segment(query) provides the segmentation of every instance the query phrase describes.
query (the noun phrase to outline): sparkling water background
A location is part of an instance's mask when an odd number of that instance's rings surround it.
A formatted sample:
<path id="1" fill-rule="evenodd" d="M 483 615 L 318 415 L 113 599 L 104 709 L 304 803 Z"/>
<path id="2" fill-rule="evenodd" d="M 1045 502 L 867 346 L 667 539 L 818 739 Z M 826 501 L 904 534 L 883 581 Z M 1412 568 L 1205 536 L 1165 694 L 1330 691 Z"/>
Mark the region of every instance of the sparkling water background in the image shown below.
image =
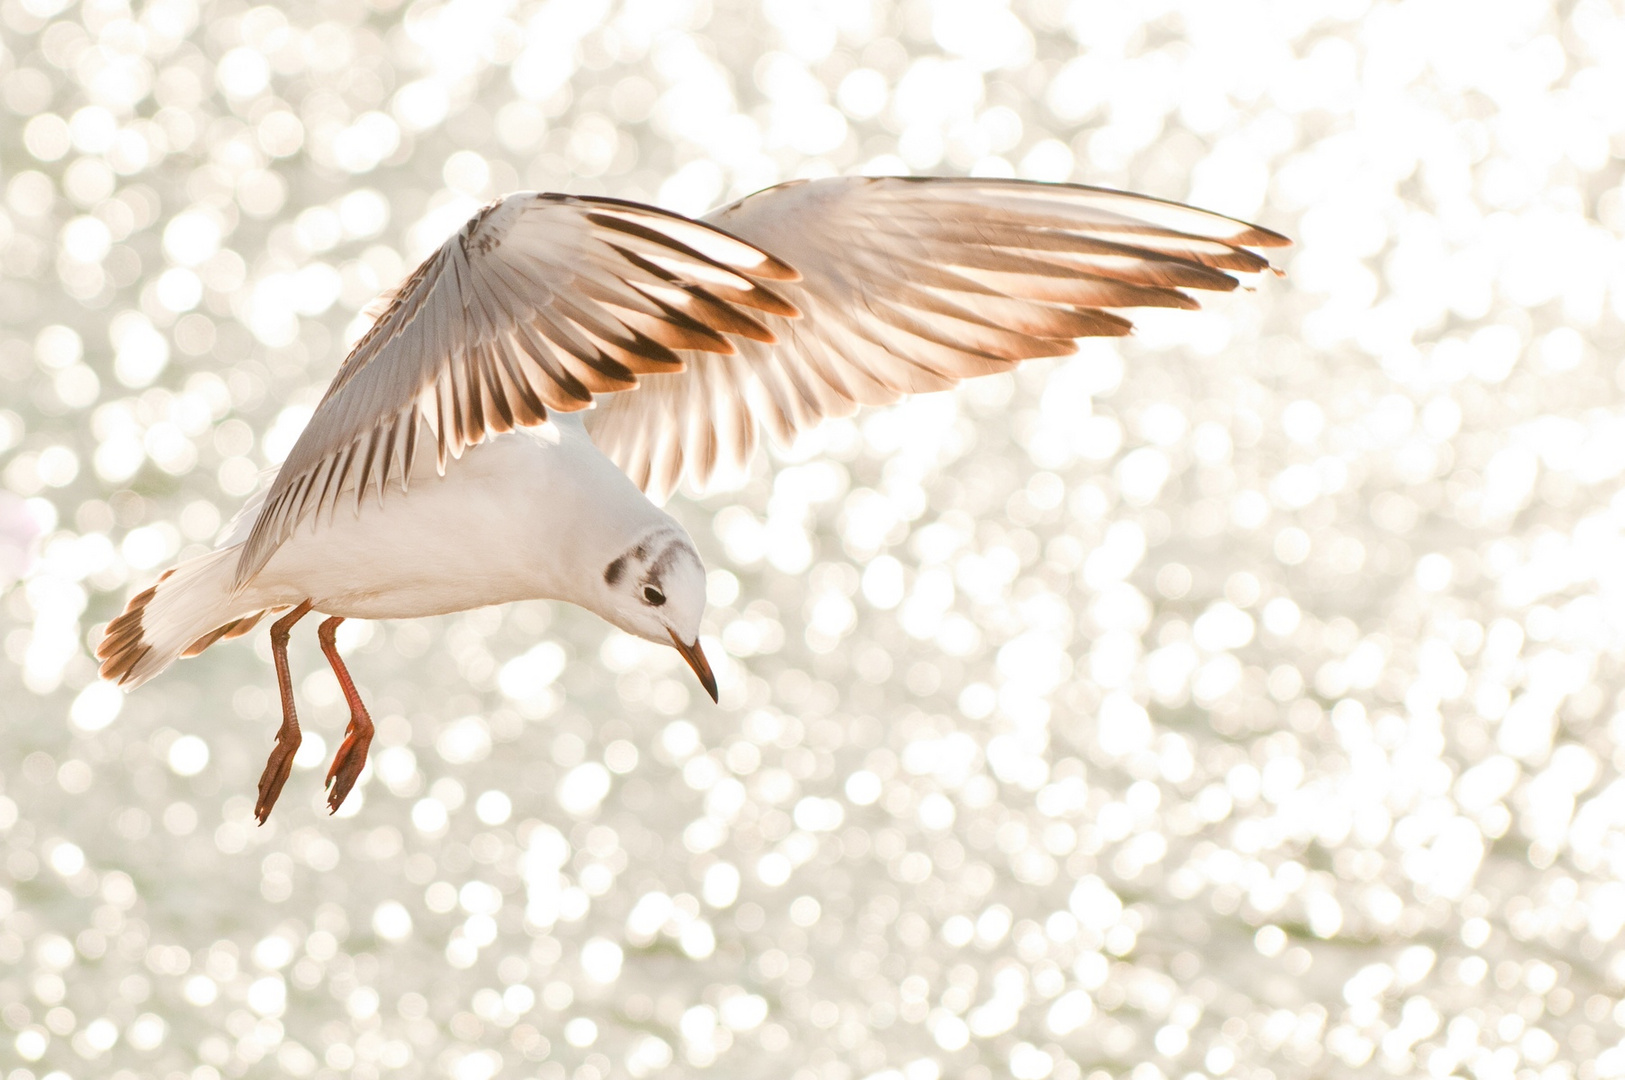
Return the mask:
<path id="1" fill-rule="evenodd" d="M 626 1076 L 934 1080 L 1424 1075 L 1587 1080 L 1625 1075 L 1625 779 L 1622 321 L 1625 317 L 1625 17 L 1610 2 L 881 0 L 482 0 L 289 3 L 0 0 L 0 983 L 0 1074 L 5 1080 L 264 1077 L 598 1080 Z M 720 671 L 722 706 L 707 702 L 678 658 L 564 606 L 536 602 L 405 624 L 345 624 L 339 637 L 381 728 L 370 771 L 337 818 L 322 813 L 320 781 L 347 714 L 307 623 L 292 652 L 307 741 L 270 825 L 252 825 L 252 795 L 277 720 L 266 636 L 218 646 L 127 697 L 97 681 L 88 648 L 131 591 L 207 544 L 296 435 L 374 297 L 488 197 L 518 187 L 610 194 L 695 211 L 785 178 L 855 171 L 1011 175 L 1128 187 L 1255 219 L 1299 241 L 1255 290 L 1142 321 L 1138 336 L 833 425 L 759 469 L 743 491 L 673 503 L 712 565 L 706 647 Z"/>

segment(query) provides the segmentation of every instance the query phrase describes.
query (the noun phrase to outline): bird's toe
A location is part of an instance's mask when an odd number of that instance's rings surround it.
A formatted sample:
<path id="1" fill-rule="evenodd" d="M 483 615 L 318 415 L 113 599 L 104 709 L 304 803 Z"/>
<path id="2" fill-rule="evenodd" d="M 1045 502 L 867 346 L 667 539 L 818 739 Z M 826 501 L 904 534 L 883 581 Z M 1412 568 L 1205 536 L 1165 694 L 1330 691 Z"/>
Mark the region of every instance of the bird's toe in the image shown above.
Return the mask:
<path id="1" fill-rule="evenodd" d="M 279 738 L 269 757 L 259 782 L 255 814 L 258 824 L 263 825 L 271 813 L 290 774 L 299 740 L 295 739 L 291 743 Z"/>
<path id="2" fill-rule="evenodd" d="M 329 789 L 328 802 L 330 813 L 336 812 L 352 789 L 365 765 L 371 740 L 371 731 L 365 733 L 352 731 L 346 738 L 336 754 L 326 779 L 326 783 Z"/>

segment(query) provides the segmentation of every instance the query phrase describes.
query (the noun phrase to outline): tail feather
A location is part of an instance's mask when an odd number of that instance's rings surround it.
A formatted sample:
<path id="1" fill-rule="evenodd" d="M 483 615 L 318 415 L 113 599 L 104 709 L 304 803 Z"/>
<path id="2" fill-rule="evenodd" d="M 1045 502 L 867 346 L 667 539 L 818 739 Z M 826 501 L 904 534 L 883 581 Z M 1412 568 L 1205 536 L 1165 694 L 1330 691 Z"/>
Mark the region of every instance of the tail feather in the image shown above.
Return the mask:
<path id="1" fill-rule="evenodd" d="M 181 654 L 183 658 L 196 656 L 218 640 L 235 638 L 246 634 L 256 626 L 269 609 L 264 609 L 217 627 L 187 647 Z"/>
<path id="2" fill-rule="evenodd" d="M 195 655 L 220 638 L 248 632 L 264 612 L 247 608 L 232 586 L 238 547 L 227 547 L 192 559 L 164 573 L 155 585 L 132 597 L 124 612 L 110 622 L 96 651 L 102 677 L 133 688 L 162 671 L 178 657 Z"/>

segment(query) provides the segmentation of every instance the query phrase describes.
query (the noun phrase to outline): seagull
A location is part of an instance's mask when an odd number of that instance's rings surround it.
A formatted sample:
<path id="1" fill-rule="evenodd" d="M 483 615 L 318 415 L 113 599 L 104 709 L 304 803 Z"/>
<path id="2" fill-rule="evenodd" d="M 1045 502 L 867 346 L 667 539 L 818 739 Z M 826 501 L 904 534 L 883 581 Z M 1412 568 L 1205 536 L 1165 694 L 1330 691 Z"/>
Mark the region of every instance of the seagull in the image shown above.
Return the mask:
<path id="1" fill-rule="evenodd" d="M 341 365 L 293 449 L 216 549 L 170 568 L 108 624 L 97 649 L 101 675 L 129 688 L 278 612 L 270 633 L 283 717 L 258 788 L 255 816 L 263 825 L 282 791 L 301 740 L 286 649 L 293 625 L 311 612 L 324 614 L 317 639 L 345 695 L 351 718 L 324 783 L 330 813 L 341 806 L 366 762 L 374 725 L 334 642 L 344 619 L 408 619 L 539 597 L 579 604 L 629 634 L 677 649 L 714 701 L 718 685 L 698 639 L 707 596 L 705 566 L 691 537 L 660 505 L 685 479 L 696 491 L 749 465 L 764 431 L 783 446 L 824 420 L 1075 350 L 1077 338 L 1129 334 L 1126 308 L 1198 308 L 1190 291 L 1226 291 L 1271 266 L 1259 251 L 1289 244 L 1284 235 L 1231 218 L 1143 195 L 1077 185 L 980 178 L 838 177 L 778 184 L 696 219 L 631 201 L 553 193 L 515 192 L 484 207 L 373 308 L 376 318 Z"/>

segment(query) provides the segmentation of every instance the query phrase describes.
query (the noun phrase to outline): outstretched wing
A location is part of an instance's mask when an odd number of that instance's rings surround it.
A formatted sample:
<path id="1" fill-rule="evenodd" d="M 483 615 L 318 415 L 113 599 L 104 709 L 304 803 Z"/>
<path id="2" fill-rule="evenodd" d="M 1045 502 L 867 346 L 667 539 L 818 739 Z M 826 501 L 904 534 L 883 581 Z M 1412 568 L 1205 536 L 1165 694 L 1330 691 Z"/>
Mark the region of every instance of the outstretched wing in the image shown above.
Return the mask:
<path id="1" fill-rule="evenodd" d="M 521 193 L 487 206 L 397 288 L 377 320 L 344 362 L 274 481 L 252 526 L 235 574 L 238 586 L 250 579 L 306 516 L 336 507 L 343 492 L 353 490 L 357 505 L 370 488 L 381 494 L 392 477 L 406 484 L 418 446 L 420 422 L 427 422 L 441 464 L 492 433 L 542 422 L 550 410 L 573 411 L 587 407 L 597 394 L 634 387 L 640 375 L 684 370 L 686 355 L 736 353 L 735 340 L 771 344 L 777 337 L 764 321 L 794 319 L 797 309 L 764 282 L 791 282 L 798 275 L 777 259 L 714 228 L 650 207 L 609 199 Z"/>
<path id="2" fill-rule="evenodd" d="M 993 179 L 846 178 L 787 183 L 752 195 L 703 218 L 798 270 L 802 279 L 775 291 L 801 311 L 800 319 L 763 317 L 775 340 L 744 339 L 735 353 L 697 357 L 683 372 L 651 374 L 633 392 L 607 397 L 586 419 L 593 438 L 641 487 L 659 498 L 688 477 L 702 488 L 721 463 L 742 467 L 751 459 L 763 426 L 784 444 L 825 418 L 850 414 L 860 405 L 891 403 L 906 394 L 945 389 L 963 379 L 1007 369 L 1025 359 L 1069 354 L 1079 337 L 1127 334 L 1132 324 L 1117 311 L 1138 307 L 1198 307 L 1186 290 L 1233 290 L 1234 274 L 1266 270 L 1269 262 L 1251 249 L 1286 245 L 1286 237 L 1237 220 L 1144 196 L 1082 186 Z"/>

